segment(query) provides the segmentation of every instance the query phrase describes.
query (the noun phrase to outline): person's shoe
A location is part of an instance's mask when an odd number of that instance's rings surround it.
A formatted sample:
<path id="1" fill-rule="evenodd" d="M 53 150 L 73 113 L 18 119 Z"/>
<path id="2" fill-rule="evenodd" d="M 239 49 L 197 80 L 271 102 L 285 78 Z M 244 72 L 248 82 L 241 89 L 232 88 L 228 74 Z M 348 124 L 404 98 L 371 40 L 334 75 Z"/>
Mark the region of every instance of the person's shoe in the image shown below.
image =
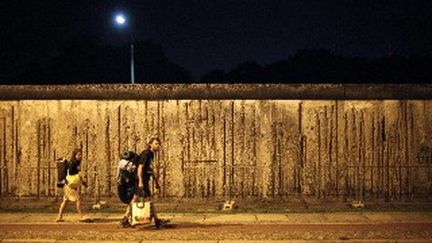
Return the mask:
<path id="1" fill-rule="evenodd" d="M 57 217 L 56 220 L 56 222 L 64 222 L 64 219 L 61 217 Z"/>
<path id="2" fill-rule="evenodd" d="M 124 228 L 131 227 L 131 225 L 127 217 L 124 217 L 120 222 L 120 226 Z"/>
<path id="3" fill-rule="evenodd" d="M 165 226 L 171 221 L 167 219 L 163 219 L 157 218 L 159 219 L 155 219 L 155 225 L 157 229 L 161 229 L 160 228 Z"/>
<path id="4" fill-rule="evenodd" d="M 88 223 L 94 222 L 92 218 L 88 217 L 81 217 L 79 221 L 81 222 Z"/>

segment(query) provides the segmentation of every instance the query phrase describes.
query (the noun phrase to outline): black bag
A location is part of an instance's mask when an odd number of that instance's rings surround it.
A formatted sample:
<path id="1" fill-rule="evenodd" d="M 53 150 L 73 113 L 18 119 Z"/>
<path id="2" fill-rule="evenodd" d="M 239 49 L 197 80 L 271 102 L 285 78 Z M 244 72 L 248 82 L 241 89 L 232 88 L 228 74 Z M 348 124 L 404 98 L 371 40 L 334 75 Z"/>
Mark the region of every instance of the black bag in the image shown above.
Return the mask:
<path id="1" fill-rule="evenodd" d="M 133 185 L 136 183 L 137 177 L 136 169 L 132 171 L 129 171 L 125 169 L 121 169 L 120 172 L 120 176 L 119 185 L 125 185 L 123 186 Z M 132 163 L 131 161 L 130 163 Z"/>
<path id="2" fill-rule="evenodd" d="M 123 203 L 128 204 L 130 203 L 134 195 L 135 191 L 135 185 L 132 186 L 120 185 L 121 184 L 117 185 L 118 195 L 120 199 Z"/>
<path id="3" fill-rule="evenodd" d="M 139 157 L 139 155 L 132 151 L 126 151 L 122 153 L 121 158 L 122 159 L 129 160 L 127 161 L 132 161 L 135 166 L 138 167 Z"/>
<path id="4" fill-rule="evenodd" d="M 63 188 L 65 184 L 65 180 L 67 175 L 68 167 L 69 164 L 67 160 L 63 158 L 59 158 L 56 162 L 57 172 L 57 187 L 59 188 Z"/>
<path id="5" fill-rule="evenodd" d="M 117 185 L 118 195 L 121 201 L 126 204 L 129 204 L 132 199 L 134 195 L 137 179 L 137 171 L 139 156 L 135 153 L 131 151 L 126 151 L 122 153 L 121 158 L 128 161 L 128 164 L 124 167 L 129 168 L 133 165 L 135 169 L 131 170 L 125 169 L 120 169 L 119 180 Z"/>
<path id="6" fill-rule="evenodd" d="M 137 169 L 138 165 L 139 157 L 135 152 L 130 151 L 126 151 L 122 153 L 121 158 L 122 159 L 129 161 L 129 163 L 124 167 L 129 168 L 132 166 L 135 168 L 133 170 L 121 169 L 120 170 L 120 177 L 119 184 L 127 186 L 135 184 L 137 179 Z"/>

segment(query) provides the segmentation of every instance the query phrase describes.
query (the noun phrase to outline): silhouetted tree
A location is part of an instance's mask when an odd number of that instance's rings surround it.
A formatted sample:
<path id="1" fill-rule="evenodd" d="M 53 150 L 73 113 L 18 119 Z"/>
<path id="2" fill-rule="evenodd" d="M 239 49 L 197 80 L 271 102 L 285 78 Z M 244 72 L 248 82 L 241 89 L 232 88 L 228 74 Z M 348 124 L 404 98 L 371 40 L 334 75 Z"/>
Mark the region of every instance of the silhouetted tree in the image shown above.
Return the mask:
<path id="1" fill-rule="evenodd" d="M 263 71 L 264 71 L 263 67 L 258 64 L 255 62 L 248 61 L 240 64 L 238 66 L 227 73 L 226 78 L 229 81 L 244 82 L 248 82 L 259 81 L 263 80 Z"/>
<path id="2" fill-rule="evenodd" d="M 274 82 L 285 82 L 293 79 L 293 67 L 291 62 L 287 60 L 282 60 L 271 64 L 266 67 L 265 68 L 264 73 L 264 77 L 263 81 Z"/>
<path id="3" fill-rule="evenodd" d="M 71 41 L 60 47 L 58 53 L 49 60 L 48 64 L 43 67 L 39 61 L 35 60 L 23 64 L 9 81 L 11 83 L 21 84 L 26 83 L 46 84 L 51 83 L 130 83 L 130 49 L 128 45 L 122 46 L 110 46 L 100 45 L 101 41 L 89 36 L 86 40 L 76 41 Z M 191 82 L 191 74 L 182 67 L 174 63 L 167 58 L 159 44 L 149 41 L 135 42 L 135 79 L 136 83 L 150 82 Z"/>
<path id="4" fill-rule="evenodd" d="M 24 84 L 41 83 L 45 83 L 47 82 L 47 78 L 46 74 L 41 65 L 38 61 L 32 61 L 26 68 L 24 73 L 20 74 L 17 78 L 20 82 Z"/>
<path id="5" fill-rule="evenodd" d="M 407 60 L 410 72 L 409 81 L 412 82 L 432 82 L 432 57 L 429 53 L 429 55 L 423 54 L 417 54 L 410 56 Z"/>
<path id="6" fill-rule="evenodd" d="M 50 69 L 51 77 L 51 82 L 76 83 L 96 83 L 103 82 L 107 83 L 114 82 L 124 82 L 128 80 L 129 62 L 127 49 L 110 46 L 106 47 L 90 42 L 74 42 L 65 47 L 58 56 L 53 59 Z"/>
<path id="7" fill-rule="evenodd" d="M 202 82 L 226 82 L 227 80 L 226 74 L 224 70 L 219 69 L 215 69 L 203 75 L 200 80 Z"/>
<path id="8" fill-rule="evenodd" d="M 143 41 L 135 43 L 135 50 L 136 74 L 136 78 L 137 82 L 190 82 L 192 79 L 191 74 L 187 70 L 180 66 L 172 62 L 167 58 L 162 49 L 161 45 L 151 41 Z"/>
<path id="9" fill-rule="evenodd" d="M 223 82 L 227 81 L 234 82 L 256 81 L 261 82 L 305 82 L 309 83 L 313 82 L 338 83 L 353 83 L 358 82 L 365 83 L 388 82 L 386 83 L 402 82 L 406 83 L 411 82 L 432 82 L 432 56 L 423 54 L 409 57 L 394 55 L 372 59 L 368 59 L 356 57 L 350 57 L 337 55 L 326 49 L 301 49 L 295 55 L 288 59 L 275 62 L 266 66 L 262 67 L 254 62 L 246 62 L 241 64 L 226 74 L 222 72 L 214 70 L 204 75 L 200 80 L 204 82 Z"/>

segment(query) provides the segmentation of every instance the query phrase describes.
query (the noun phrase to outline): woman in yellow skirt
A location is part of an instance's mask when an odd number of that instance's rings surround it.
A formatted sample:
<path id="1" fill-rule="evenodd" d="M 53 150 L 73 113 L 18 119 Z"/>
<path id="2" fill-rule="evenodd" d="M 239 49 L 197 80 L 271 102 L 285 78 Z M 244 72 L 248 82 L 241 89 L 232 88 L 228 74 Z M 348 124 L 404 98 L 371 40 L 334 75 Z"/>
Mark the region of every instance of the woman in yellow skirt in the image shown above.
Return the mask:
<path id="1" fill-rule="evenodd" d="M 80 221 L 84 221 L 86 222 L 92 220 L 89 218 L 84 216 L 82 212 L 82 206 L 80 194 L 78 190 L 82 182 L 86 187 L 87 185 L 83 182 L 79 172 L 80 172 L 80 168 L 82 156 L 82 152 L 81 149 L 75 149 L 72 154 L 71 159 L 68 164 L 68 170 L 66 178 L 66 182 L 63 188 L 64 193 L 63 200 L 60 206 L 58 216 L 56 220 L 58 222 L 63 222 L 63 213 L 68 201 L 76 202 L 76 210 L 80 217 Z"/>

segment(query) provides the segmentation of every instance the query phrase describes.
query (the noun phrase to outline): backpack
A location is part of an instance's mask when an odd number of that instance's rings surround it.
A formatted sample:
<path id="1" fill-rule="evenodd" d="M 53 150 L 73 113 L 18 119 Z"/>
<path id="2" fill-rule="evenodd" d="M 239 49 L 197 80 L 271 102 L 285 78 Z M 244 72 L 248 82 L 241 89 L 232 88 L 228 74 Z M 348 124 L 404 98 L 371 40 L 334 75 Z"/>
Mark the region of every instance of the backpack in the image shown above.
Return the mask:
<path id="1" fill-rule="evenodd" d="M 135 153 L 131 151 L 126 151 L 122 154 L 121 159 L 122 159 L 119 163 L 125 160 L 127 161 L 125 165 L 124 163 L 121 169 L 120 167 L 119 180 L 119 185 L 134 185 L 137 179 L 137 170 L 139 158 L 139 156 Z M 119 166 L 121 166 L 120 163 Z"/>
<path id="2" fill-rule="evenodd" d="M 126 204 L 130 203 L 134 195 L 136 185 L 137 177 L 137 172 L 139 157 L 137 154 L 131 151 L 126 151 L 121 155 L 121 159 L 118 165 L 120 168 L 118 181 L 117 185 L 118 191 L 118 195 L 121 201 Z"/>
<path id="3" fill-rule="evenodd" d="M 65 180 L 67 175 L 69 162 L 65 159 L 64 158 L 60 158 L 56 160 L 57 174 L 57 187 L 59 188 L 63 188 L 65 184 Z"/>
<path id="4" fill-rule="evenodd" d="M 130 170 L 126 169 L 120 169 L 120 173 L 119 184 L 122 185 L 133 185 L 136 181 L 137 177 L 136 168 L 135 166 L 134 168 Z M 131 166 L 128 164 L 133 164 L 133 162 L 129 161 L 127 166 Z"/>

